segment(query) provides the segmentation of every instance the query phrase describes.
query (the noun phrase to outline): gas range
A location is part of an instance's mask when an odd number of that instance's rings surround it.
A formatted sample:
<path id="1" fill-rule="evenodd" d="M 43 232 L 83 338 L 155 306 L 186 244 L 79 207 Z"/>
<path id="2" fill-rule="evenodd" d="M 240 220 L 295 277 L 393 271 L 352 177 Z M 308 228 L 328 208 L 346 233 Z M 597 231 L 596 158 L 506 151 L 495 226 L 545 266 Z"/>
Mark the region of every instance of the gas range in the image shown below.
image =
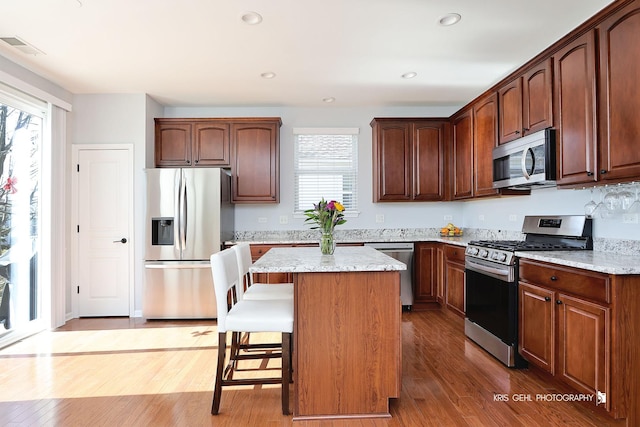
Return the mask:
<path id="1" fill-rule="evenodd" d="M 562 215 L 560 216 L 526 216 L 523 223 L 522 233 L 526 234 L 525 240 L 482 240 L 472 241 L 468 244 L 465 254 L 471 258 L 484 260 L 503 265 L 514 265 L 516 261 L 515 251 L 548 251 L 571 250 L 589 250 L 593 249 L 592 232 L 592 220 L 586 216 L 572 215 Z"/>

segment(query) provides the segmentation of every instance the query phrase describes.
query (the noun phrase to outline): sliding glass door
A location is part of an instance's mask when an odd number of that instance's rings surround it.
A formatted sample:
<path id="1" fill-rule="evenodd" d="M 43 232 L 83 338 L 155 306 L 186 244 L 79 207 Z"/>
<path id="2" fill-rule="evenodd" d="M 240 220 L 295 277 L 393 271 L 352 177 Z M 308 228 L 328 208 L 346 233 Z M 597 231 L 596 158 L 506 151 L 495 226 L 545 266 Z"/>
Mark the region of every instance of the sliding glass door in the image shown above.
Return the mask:
<path id="1" fill-rule="evenodd" d="M 11 341 L 11 335 L 22 336 L 36 330 L 41 320 L 41 288 L 38 275 L 39 267 L 38 256 L 40 245 L 40 171 L 43 134 L 45 114 L 42 109 L 21 100 L 17 97 L 0 93 L 0 346 Z"/>

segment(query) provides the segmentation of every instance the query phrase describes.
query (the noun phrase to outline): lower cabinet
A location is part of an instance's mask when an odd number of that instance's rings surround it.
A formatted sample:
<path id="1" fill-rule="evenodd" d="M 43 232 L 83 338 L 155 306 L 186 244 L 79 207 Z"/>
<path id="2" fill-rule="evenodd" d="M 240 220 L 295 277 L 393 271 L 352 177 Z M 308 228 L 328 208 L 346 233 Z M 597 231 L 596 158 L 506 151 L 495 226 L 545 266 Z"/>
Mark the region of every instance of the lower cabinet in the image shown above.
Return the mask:
<path id="1" fill-rule="evenodd" d="M 453 245 L 445 245 L 444 252 L 444 258 L 445 270 L 444 274 L 445 288 L 445 301 L 446 307 L 462 317 L 465 315 L 465 267 L 464 262 L 465 248 Z"/>
<path id="2" fill-rule="evenodd" d="M 604 400 L 600 405 L 611 410 L 611 332 L 611 281 L 608 275 L 541 263 L 521 259 L 520 266 L 519 303 L 519 353 L 532 364 L 551 374 L 580 393 L 594 396 L 593 402 L 597 404 L 598 395 Z"/>
<path id="3" fill-rule="evenodd" d="M 414 297 L 412 310 L 422 310 L 438 307 L 437 300 L 438 277 L 440 269 L 438 267 L 438 253 L 442 244 L 436 243 L 417 242 L 414 247 L 414 269 L 413 292 Z"/>

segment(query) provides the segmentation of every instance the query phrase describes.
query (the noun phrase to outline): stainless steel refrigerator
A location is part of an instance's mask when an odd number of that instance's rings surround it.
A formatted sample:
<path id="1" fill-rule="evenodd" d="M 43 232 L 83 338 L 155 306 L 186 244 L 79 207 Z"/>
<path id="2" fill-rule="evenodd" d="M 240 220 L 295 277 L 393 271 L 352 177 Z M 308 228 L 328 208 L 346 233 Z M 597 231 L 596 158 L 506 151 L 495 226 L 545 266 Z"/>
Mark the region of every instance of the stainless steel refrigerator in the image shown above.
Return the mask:
<path id="1" fill-rule="evenodd" d="M 217 317 L 216 303 L 209 261 L 211 254 L 220 251 L 224 242 L 233 238 L 234 223 L 230 187 L 230 174 L 228 170 L 217 168 L 164 168 L 146 170 L 147 194 L 145 272 L 145 281 L 143 303 L 143 316 L 149 319 L 193 319 Z"/>

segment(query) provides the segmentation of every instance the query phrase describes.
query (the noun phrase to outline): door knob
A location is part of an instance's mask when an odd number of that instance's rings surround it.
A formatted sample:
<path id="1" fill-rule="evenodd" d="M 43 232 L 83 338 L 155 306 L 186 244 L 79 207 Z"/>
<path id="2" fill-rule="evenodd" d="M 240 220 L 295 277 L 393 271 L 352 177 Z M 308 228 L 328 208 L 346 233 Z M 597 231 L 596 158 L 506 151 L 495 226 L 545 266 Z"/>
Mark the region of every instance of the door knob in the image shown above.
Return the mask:
<path id="1" fill-rule="evenodd" d="M 115 240 L 112 242 L 116 243 L 120 243 L 124 244 L 127 243 L 127 239 L 125 238 L 123 238 L 119 240 Z"/>

